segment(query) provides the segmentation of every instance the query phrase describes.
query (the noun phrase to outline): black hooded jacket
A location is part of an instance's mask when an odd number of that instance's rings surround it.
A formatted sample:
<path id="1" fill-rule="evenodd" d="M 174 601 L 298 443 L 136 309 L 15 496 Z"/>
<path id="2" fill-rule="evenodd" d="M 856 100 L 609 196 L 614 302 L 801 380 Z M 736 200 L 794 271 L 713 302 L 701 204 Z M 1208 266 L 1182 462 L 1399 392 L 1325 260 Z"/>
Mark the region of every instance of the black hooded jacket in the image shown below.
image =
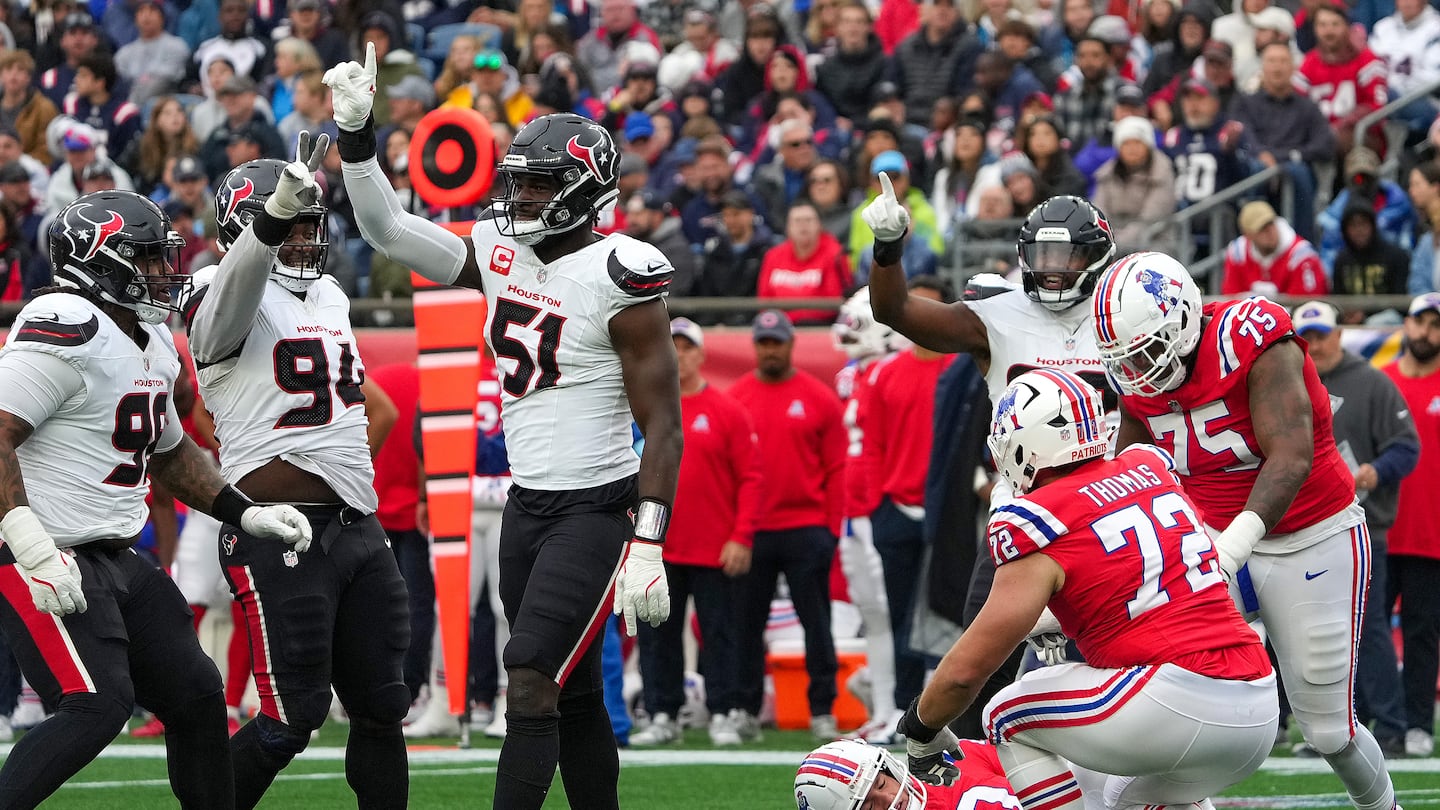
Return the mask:
<path id="1" fill-rule="evenodd" d="M 1384 239 L 1378 228 L 1376 214 L 1371 205 L 1363 203 L 1347 206 L 1341 218 L 1341 230 L 1345 246 L 1335 259 L 1332 293 L 1340 295 L 1406 295 L 1411 262 L 1408 252 Z M 1345 225 L 1357 216 L 1369 220 L 1372 236 L 1368 245 L 1355 245 L 1346 232 Z"/>
<path id="2" fill-rule="evenodd" d="M 1170 40 L 1155 45 L 1151 66 L 1142 87 L 1147 97 L 1167 86 L 1174 78 L 1188 70 L 1199 56 L 1204 42 L 1209 39 L 1214 17 L 1214 10 L 1208 0 L 1191 0 L 1180 9 L 1176 21 L 1175 30 Z M 1188 17 L 1196 19 L 1202 26 L 1205 32 L 1201 46 L 1193 50 L 1186 50 L 1181 43 L 1178 24 Z"/>

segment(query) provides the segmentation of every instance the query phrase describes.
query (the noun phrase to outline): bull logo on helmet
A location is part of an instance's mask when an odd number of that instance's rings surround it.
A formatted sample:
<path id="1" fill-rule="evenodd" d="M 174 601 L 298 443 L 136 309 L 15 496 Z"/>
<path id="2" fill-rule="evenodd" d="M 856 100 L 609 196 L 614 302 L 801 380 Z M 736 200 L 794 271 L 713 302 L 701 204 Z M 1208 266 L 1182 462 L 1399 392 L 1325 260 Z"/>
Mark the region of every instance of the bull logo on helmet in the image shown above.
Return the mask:
<path id="1" fill-rule="evenodd" d="M 603 148 L 609 135 L 597 127 L 586 128 L 596 136 L 594 143 L 586 145 L 581 142 L 584 136 L 583 132 L 572 137 L 566 144 L 566 152 L 584 164 L 597 181 L 606 186 L 615 179 L 616 157 L 614 150 Z"/>
<path id="2" fill-rule="evenodd" d="M 253 195 L 255 189 L 254 182 L 246 176 L 243 183 L 239 188 L 232 189 L 226 188 L 230 193 L 228 201 L 225 203 L 224 214 L 218 218 L 222 222 L 229 222 L 241 203 Z"/>
<path id="3" fill-rule="evenodd" d="M 103 222 L 92 221 L 85 217 L 82 209 L 76 211 L 76 216 L 81 220 L 94 226 L 93 238 L 84 252 L 78 259 L 82 262 L 89 261 L 95 257 L 110 238 L 123 230 L 126 225 L 124 218 L 119 214 L 113 211 L 108 211 L 108 219 Z"/>

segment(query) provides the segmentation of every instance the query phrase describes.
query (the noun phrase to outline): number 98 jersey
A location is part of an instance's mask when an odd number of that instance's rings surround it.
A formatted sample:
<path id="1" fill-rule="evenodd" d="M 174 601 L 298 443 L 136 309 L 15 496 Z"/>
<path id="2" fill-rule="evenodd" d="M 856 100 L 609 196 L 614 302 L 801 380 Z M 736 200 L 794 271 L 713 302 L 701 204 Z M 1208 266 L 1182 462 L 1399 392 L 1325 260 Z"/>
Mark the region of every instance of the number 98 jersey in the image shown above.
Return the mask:
<path id="1" fill-rule="evenodd" d="M 1171 663 L 1210 677 L 1244 677 L 1269 671 L 1265 652 L 1236 609 L 1221 576 L 1214 547 L 1175 474 L 1169 456 L 1152 445 L 1130 445 L 1113 459 L 1097 461 L 994 510 L 988 528 L 989 547 L 997 568 L 1033 553 L 1048 555 L 1064 570 L 1065 582 L 1048 603 L 1067 636 L 1076 641 L 1089 665 L 1101 669 Z M 1240 673 L 1235 657 L 1215 654 L 1218 650 L 1253 645 L 1252 655 L 1239 657 Z"/>
<path id="2" fill-rule="evenodd" d="M 248 334 L 234 356 L 211 364 L 197 364 L 197 377 L 206 408 L 214 415 L 222 475 L 232 483 L 277 457 L 324 480 L 349 506 L 372 513 L 378 506 L 367 436 L 368 425 L 361 388 L 365 373 L 349 321 L 349 301 L 332 276 L 321 276 L 301 298 L 272 280 L 266 283 L 260 307 Z M 199 270 L 193 277 L 195 301 L 214 279 L 217 266 Z"/>
<path id="3" fill-rule="evenodd" d="M 620 359 L 611 341 L 608 324 L 622 309 L 663 296 L 675 271 L 660 250 L 623 234 L 613 234 L 547 264 L 529 247 L 499 233 L 494 220 L 483 219 L 472 228 L 472 242 L 487 302 L 485 332 L 501 379 L 503 420 L 513 482 L 523 487 L 542 490 L 584 489 L 609 483 L 639 472 L 639 459 L 633 449 L 632 416 L 624 388 Z"/>
<path id="4" fill-rule="evenodd" d="M 1223 530 L 1244 508 L 1263 461 L 1250 410 L 1249 371 L 1263 352 L 1284 340 L 1298 340 L 1286 309 L 1261 296 L 1241 300 L 1205 304 L 1203 314 L 1207 318 L 1188 378 L 1178 389 L 1154 397 L 1124 396 L 1123 405 L 1128 417 L 1140 420 L 1157 445 L 1171 453 L 1188 494 L 1196 501 L 1208 526 Z M 1296 497 L 1272 534 L 1288 534 L 1315 525 L 1347 508 L 1354 500 L 1353 479 L 1334 442 L 1330 399 L 1307 352 L 1303 355 L 1303 374 L 1311 405 L 1314 458 L 1312 468 Z"/>

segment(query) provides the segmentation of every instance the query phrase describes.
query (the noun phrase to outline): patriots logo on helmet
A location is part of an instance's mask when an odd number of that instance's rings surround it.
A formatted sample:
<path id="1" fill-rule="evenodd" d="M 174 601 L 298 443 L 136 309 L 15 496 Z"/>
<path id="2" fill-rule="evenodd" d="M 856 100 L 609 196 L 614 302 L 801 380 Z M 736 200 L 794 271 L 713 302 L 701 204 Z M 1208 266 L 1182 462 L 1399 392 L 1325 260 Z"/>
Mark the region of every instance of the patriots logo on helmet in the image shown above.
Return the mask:
<path id="1" fill-rule="evenodd" d="M 1016 402 L 1019 388 L 1009 388 L 1002 397 L 997 405 L 996 420 L 997 426 L 1004 422 L 1007 429 L 1017 429 L 1021 426 L 1016 411 Z"/>
<path id="2" fill-rule="evenodd" d="M 614 151 L 603 149 L 606 134 L 597 128 L 590 128 L 598 134 L 594 143 L 588 145 L 580 143 L 584 133 L 573 136 L 566 144 L 567 153 L 584 164 L 598 181 L 603 184 L 608 184 L 614 179 L 616 159 Z"/>
<path id="3" fill-rule="evenodd" d="M 247 177 L 239 188 L 229 190 L 231 195 L 225 205 L 224 215 L 220 217 L 221 221 L 228 222 L 234 215 L 240 203 L 249 198 L 254 193 L 255 187 L 253 181 Z"/>
<path id="4" fill-rule="evenodd" d="M 96 222 L 87 218 L 81 211 L 77 211 L 75 215 L 84 221 L 95 225 L 93 240 L 83 254 L 79 257 L 80 261 L 89 261 L 97 255 L 107 240 L 124 229 L 126 225 L 124 218 L 116 212 L 108 211 L 109 218 L 103 222 Z"/>
<path id="5" fill-rule="evenodd" d="M 1146 268 L 1138 271 L 1136 279 L 1144 291 L 1151 295 L 1162 314 L 1168 314 L 1170 310 L 1178 301 L 1178 295 L 1183 287 L 1181 283 L 1151 269 Z"/>

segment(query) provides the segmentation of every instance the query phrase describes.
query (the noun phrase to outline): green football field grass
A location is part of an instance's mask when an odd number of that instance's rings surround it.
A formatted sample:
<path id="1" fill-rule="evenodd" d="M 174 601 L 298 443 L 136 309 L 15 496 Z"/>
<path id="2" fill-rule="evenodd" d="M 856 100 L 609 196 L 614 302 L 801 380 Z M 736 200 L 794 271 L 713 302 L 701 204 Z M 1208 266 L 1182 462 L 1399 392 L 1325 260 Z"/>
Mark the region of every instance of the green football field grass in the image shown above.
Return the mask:
<path id="1" fill-rule="evenodd" d="M 622 752 L 621 806 L 627 810 L 690 808 L 698 810 L 758 810 L 794 808 L 789 791 L 797 761 L 812 744 L 807 732 L 768 732 L 759 745 L 737 749 L 714 750 L 704 731 L 689 731 L 684 745 Z M 143 810 L 178 807 L 166 780 L 162 744 L 124 737 L 42 806 L 59 810 Z M 459 750 L 452 740 L 437 739 L 411 748 L 411 808 L 489 808 L 499 742 L 479 739 L 471 749 Z M 1292 810 L 1350 807 L 1338 782 L 1321 760 L 1276 756 L 1260 772 L 1216 799 L 1217 807 Z M 345 782 L 343 757 L 344 727 L 331 724 L 322 730 L 321 737 L 280 776 L 260 807 L 314 810 L 355 806 Z M 1440 806 L 1440 759 L 1391 761 L 1391 770 L 1405 810 Z M 569 807 L 559 777 L 546 808 Z M 1 757 L 10 746 L 0 746 Z"/>

